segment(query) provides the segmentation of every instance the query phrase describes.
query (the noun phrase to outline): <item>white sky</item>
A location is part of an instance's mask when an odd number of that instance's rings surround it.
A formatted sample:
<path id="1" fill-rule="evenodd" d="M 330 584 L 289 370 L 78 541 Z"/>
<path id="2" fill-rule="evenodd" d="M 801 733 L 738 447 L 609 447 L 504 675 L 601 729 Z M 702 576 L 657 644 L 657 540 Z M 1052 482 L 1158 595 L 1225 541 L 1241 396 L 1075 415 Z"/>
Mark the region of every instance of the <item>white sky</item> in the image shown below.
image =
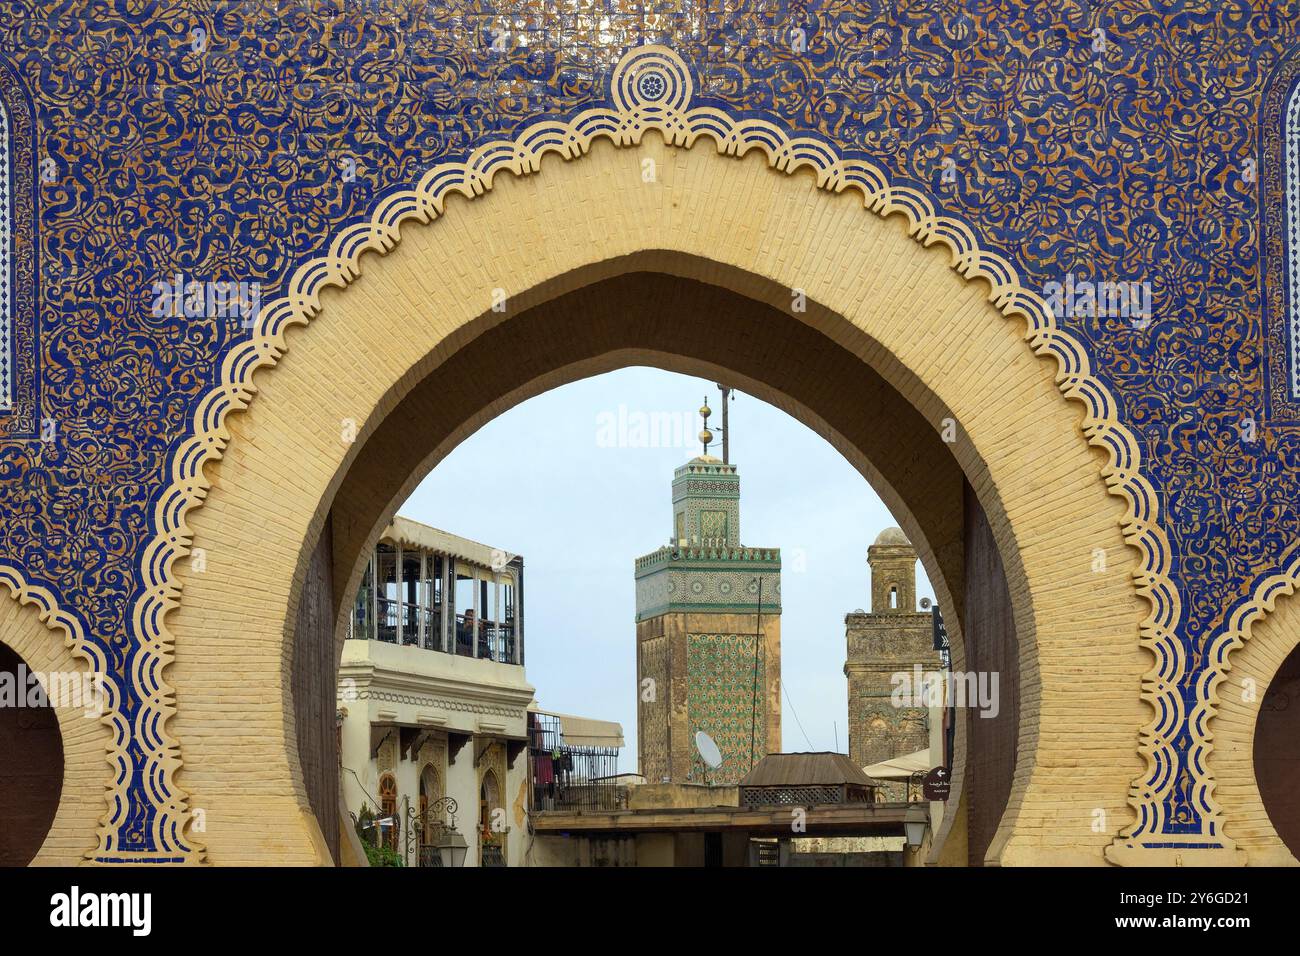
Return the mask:
<path id="1" fill-rule="evenodd" d="M 577 382 L 533 398 L 493 420 L 455 449 L 399 510 L 399 514 L 525 557 L 526 672 L 544 709 L 622 722 L 627 743 L 619 761 L 622 771 L 636 770 L 636 720 L 634 559 L 667 543 L 672 531 L 671 481 L 674 468 L 700 452 L 698 409 L 706 393 L 714 413 L 711 425 L 720 426 L 720 396 L 713 382 L 639 366 Z M 871 608 L 866 549 L 882 529 L 896 523 L 865 480 L 823 439 L 783 412 L 741 392 L 731 404 L 731 459 L 740 470 L 742 544 L 782 549 L 783 750 L 847 750 L 844 614 Z M 670 413 L 686 426 L 684 443 L 676 433 L 664 436 L 673 447 L 645 447 L 653 436 L 635 428 L 652 413 Z M 918 597 L 934 595 L 918 564 Z M 621 405 L 629 427 L 618 430 Z"/>

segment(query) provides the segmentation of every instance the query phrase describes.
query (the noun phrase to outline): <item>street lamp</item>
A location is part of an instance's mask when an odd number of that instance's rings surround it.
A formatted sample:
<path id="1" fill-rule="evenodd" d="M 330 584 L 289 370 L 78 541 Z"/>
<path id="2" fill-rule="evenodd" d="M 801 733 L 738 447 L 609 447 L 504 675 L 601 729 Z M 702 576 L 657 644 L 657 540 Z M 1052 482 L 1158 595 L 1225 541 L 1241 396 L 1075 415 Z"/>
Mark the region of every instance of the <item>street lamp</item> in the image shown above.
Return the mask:
<path id="1" fill-rule="evenodd" d="M 921 803 L 915 803 L 910 805 L 906 813 L 904 824 L 907 845 L 914 850 L 922 846 L 926 829 L 928 825 L 928 812 L 925 805 Z"/>
<path id="2" fill-rule="evenodd" d="M 443 827 L 439 840 L 434 845 L 438 853 L 443 867 L 462 867 L 468 851 L 468 846 L 464 836 L 452 827 Z"/>
<path id="3" fill-rule="evenodd" d="M 455 829 L 455 815 L 459 807 L 454 798 L 444 796 L 429 803 L 422 812 L 416 812 L 407 804 L 406 850 L 409 859 L 412 842 L 418 840 L 418 834 L 422 834 L 426 826 L 438 829 L 437 839 L 431 844 L 424 844 L 431 847 L 438 853 L 438 863 L 443 867 L 462 867 L 468 851 L 468 845 L 464 837 Z M 444 810 L 451 815 L 450 824 L 443 823 L 438 817 Z"/>

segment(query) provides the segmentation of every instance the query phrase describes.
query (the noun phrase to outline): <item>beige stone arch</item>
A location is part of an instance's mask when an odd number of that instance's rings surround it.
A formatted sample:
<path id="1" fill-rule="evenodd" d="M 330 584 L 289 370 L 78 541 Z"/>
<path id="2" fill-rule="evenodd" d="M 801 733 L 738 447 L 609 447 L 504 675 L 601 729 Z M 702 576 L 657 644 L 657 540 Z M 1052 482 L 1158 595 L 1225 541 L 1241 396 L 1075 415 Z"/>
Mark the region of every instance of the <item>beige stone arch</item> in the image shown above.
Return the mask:
<path id="1" fill-rule="evenodd" d="M 80 707 L 75 698 L 54 704 L 63 750 L 63 777 L 57 812 L 33 865 L 70 866 L 80 864 L 99 847 L 98 831 L 108 815 L 109 768 L 106 758 L 112 736 L 101 709 L 93 700 L 83 700 Z M 0 642 L 15 651 L 31 671 L 67 675 L 89 675 L 96 672 L 72 647 L 82 645 L 78 626 L 62 612 L 44 613 L 37 608 L 53 606 L 47 595 L 39 598 L 27 588 L 15 588 L 9 578 L 0 578 L 16 600 L 0 602 Z"/>
<path id="2" fill-rule="evenodd" d="M 1209 724 L 1214 747 L 1209 755 L 1215 794 L 1224 811 L 1227 833 L 1246 854 L 1249 865 L 1298 866 L 1300 862 L 1279 836 L 1265 806 L 1257 782 L 1253 756 L 1256 727 L 1264 695 L 1285 659 L 1300 645 L 1300 602 L 1293 593 L 1294 568 L 1261 585 L 1262 592 L 1248 617 L 1234 629 L 1238 646 L 1231 652 L 1229 669 L 1216 690 L 1217 709 Z"/>
<path id="3" fill-rule="evenodd" d="M 318 318 L 287 333 L 287 350 L 273 373 L 257 375 L 258 397 L 246 412 L 225 419 L 232 439 L 224 457 L 206 469 L 212 490 L 187 522 L 208 560 L 202 575 L 178 563 L 184 599 L 170 619 L 176 657 L 168 675 L 178 697 L 171 728 L 185 755 L 180 782 L 209 818 L 205 839 L 212 862 L 322 862 L 298 762 L 288 670 L 302 559 L 319 537 L 328 505 L 360 482 L 349 468 L 382 470 L 377 460 L 357 457 L 394 409 L 435 371 L 508 319 L 575 291 L 638 269 L 726 289 L 809 327 L 847 352 L 911 403 L 932 436 L 949 415 L 961 428 L 952 450 L 985 505 L 1004 559 L 1019 631 L 1023 695 L 1018 768 L 1006 817 L 990 855 L 999 862 L 1096 862 L 1125 818 L 1125 793 L 1140 769 L 1136 732 L 1150 718 L 1138 701 L 1139 678 L 1150 662 L 1139 652 L 1138 631 L 1145 612 L 1132 584 L 1132 559 L 1119 530 L 1124 504 L 1108 495 L 1100 474 L 1106 459 L 1079 436 L 1081 412 L 1061 398 L 1052 363 L 1035 357 L 1022 340 L 1023 329 L 987 300 L 987 285 L 961 278 L 943 247 L 926 250 L 908 235 L 904 221 L 865 214 L 859 197 L 815 191 L 808 176 L 775 173 L 760 156 L 737 161 L 706 148 L 676 149 L 651 134 L 633 151 L 596 141 L 581 162 L 547 161 L 537 177 L 498 177 L 490 193 L 469 203 L 454 199 L 431 227 L 408 225 L 393 252 L 369 259 L 345 293 L 326 292 Z M 838 382 L 818 382 L 814 355 L 775 353 L 766 367 L 799 370 L 800 405 Z M 519 389 L 533 379 L 527 342 L 499 358 L 514 368 Z M 512 389 L 463 417 L 467 428 L 506 408 Z M 928 568 L 945 565 L 933 531 L 910 528 L 930 555 Z M 574 356 L 600 323 L 573 316 Z M 375 533 L 374 526 L 338 527 L 333 529 L 356 548 Z M 661 346 L 675 334 L 670 309 L 660 309 Z M 794 316 L 791 289 L 803 290 L 812 306 Z M 256 827 L 242 824 L 249 799 L 263 810 Z M 1096 807 L 1109 813 L 1105 832 L 1091 828 Z M 497 289 L 506 290 L 507 312 L 490 311 Z M 644 159 L 654 160 L 656 182 L 643 181 Z M 345 443 L 346 421 L 356 424 L 358 441 Z M 1104 572 L 1092 570 L 1098 552 L 1109 556 Z"/>
<path id="4" fill-rule="evenodd" d="M 722 379 L 794 416 L 828 441 L 866 478 L 910 536 L 944 609 L 954 646 L 954 667 L 964 667 L 961 614 L 963 564 L 960 502 L 963 474 L 936 430 L 884 379 L 804 324 L 753 299 L 666 273 L 633 272 L 578 288 L 525 311 L 526 320 L 504 322 L 467 345 L 393 407 L 350 464 L 333 499 L 320 503 L 318 521 L 330 510 L 335 544 L 334 580 L 348 583 L 336 594 L 340 625 L 336 640 L 343 641 L 345 601 L 359 585 L 368 555 L 391 516 L 432 469 L 459 443 L 498 414 L 544 391 L 630 365 L 648 365 L 715 380 Z M 490 354 L 503 338 L 525 337 L 531 364 L 538 377 L 515 389 L 489 378 Z M 839 383 L 835 392 L 798 400 L 780 389 L 798 387 L 803 371 L 790 375 L 763 363 L 763 353 L 816 356 L 815 373 L 825 381 Z M 652 265 L 722 281 L 720 265 L 656 251 L 619 260 L 619 269 Z M 574 345 L 559 345 L 572 315 L 580 315 L 596 329 L 577 351 L 588 357 L 574 363 Z M 666 337 L 662 330 L 641 334 L 672 310 L 708 315 L 707 327 L 689 321 Z M 698 358 L 716 342 L 749 342 L 762 338 L 760 349 L 730 349 L 731 364 L 724 366 Z M 953 803 L 963 791 L 966 726 L 958 724 Z M 852 430 L 837 431 L 822 414 L 843 417 L 847 408 L 871 409 L 871 417 L 849 422 Z M 751 275 L 732 277 L 737 283 L 778 296 L 787 294 Z M 828 326 L 842 320 L 813 302 L 808 307 Z M 969 462 L 974 481 L 990 484 L 982 461 Z M 589 273 L 603 276 L 616 269 L 603 263 Z M 965 859 L 965 846 L 952 850 L 953 859 Z M 948 815 L 943 835 L 960 817 Z M 900 495 L 895 486 L 908 488 L 909 496 Z M 674 350 L 660 348 L 666 338 Z"/>

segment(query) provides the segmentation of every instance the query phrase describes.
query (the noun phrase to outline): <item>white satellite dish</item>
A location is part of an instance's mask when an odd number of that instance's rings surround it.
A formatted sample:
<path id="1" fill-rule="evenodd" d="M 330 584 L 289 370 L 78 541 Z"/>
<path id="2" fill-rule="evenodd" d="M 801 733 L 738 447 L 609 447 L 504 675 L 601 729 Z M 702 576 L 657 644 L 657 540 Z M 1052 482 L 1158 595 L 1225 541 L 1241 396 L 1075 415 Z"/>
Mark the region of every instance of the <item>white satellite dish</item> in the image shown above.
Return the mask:
<path id="1" fill-rule="evenodd" d="M 722 765 L 723 761 L 722 755 L 716 743 L 711 736 L 702 731 L 697 731 L 694 738 L 696 747 L 703 762 L 711 769 L 717 769 Z"/>

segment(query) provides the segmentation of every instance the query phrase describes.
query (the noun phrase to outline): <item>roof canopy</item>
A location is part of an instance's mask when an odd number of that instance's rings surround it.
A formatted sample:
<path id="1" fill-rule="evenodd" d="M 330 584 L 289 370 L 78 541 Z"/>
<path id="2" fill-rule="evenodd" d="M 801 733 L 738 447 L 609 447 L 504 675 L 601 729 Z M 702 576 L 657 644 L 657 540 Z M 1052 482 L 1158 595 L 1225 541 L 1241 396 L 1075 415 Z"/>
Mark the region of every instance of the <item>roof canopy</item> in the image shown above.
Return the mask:
<path id="1" fill-rule="evenodd" d="M 878 786 L 880 782 L 871 778 L 845 754 L 829 752 L 768 754 L 738 783 L 739 787 L 837 786 L 841 785 Z"/>
<path id="2" fill-rule="evenodd" d="M 619 748 L 624 746 L 623 730 L 620 723 L 546 711 L 534 706 L 529 706 L 531 711 L 558 719 L 560 723 L 560 732 L 564 745 L 576 747 L 596 747 Z"/>
<path id="3" fill-rule="evenodd" d="M 928 748 L 916 752 L 882 761 L 864 768 L 864 773 L 875 778 L 888 780 L 893 779 L 908 779 L 915 773 L 924 773 L 932 769 L 930 763 L 930 752 Z"/>
<path id="4" fill-rule="evenodd" d="M 503 552 L 488 545 L 446 532 L 401 516 L 395 516 L 391 524 L 381 535 L 381 539 L 433 552 L 444 553 L 487 569 L 498 568 Z"/>

